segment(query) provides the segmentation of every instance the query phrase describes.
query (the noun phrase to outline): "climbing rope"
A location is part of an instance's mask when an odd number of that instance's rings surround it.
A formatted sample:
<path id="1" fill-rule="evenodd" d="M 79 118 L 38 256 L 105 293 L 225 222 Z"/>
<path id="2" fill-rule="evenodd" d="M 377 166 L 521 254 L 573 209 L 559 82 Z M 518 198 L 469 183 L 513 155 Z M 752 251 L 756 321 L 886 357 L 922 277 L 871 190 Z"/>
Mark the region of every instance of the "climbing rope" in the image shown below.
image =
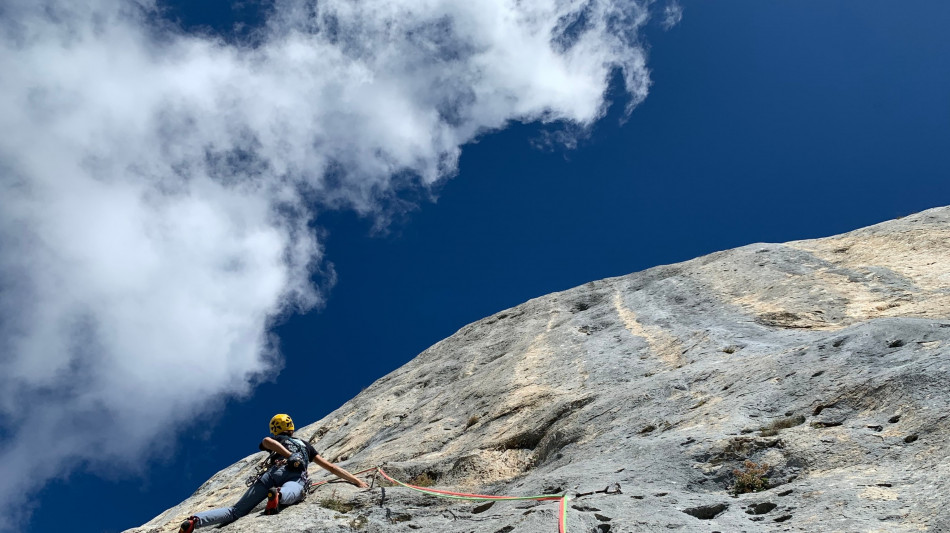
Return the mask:
<path id="1" fill-rule="evenodd" d="M 331 479 L 318 482 L 310 482 L 307 488 L 308 494 L 312 494 L 316 489 L 318 487 L 330 483 L 340 481 L 339 479 Z M 378 467 L 373 467 L 355 473 L 352 475 L 357 476 L 376 471 Z"/>
<path id="2" fill-rule="evenodd" d="M 353 475 L 362 475 L 374 471 L 392 483 L 422 493 L 443 498 L 473 501 L 523 501 L 527 500 L 544 501 L 559 501 L 558 518 L 558 533 L 566 533 L 567 504 L 569 499 L 568 494 L 550 494 L 531 496 L 514 496 L 492 495 L 461 493 L 427 488 L 405 483 L 389 476 L 381 467 L 373 467 L 356 473 Z M 336 480 L 327 480 L 316 483 L 312 483 L 308 490 L 312 493 L 318 486 L 329 483 Z"/>

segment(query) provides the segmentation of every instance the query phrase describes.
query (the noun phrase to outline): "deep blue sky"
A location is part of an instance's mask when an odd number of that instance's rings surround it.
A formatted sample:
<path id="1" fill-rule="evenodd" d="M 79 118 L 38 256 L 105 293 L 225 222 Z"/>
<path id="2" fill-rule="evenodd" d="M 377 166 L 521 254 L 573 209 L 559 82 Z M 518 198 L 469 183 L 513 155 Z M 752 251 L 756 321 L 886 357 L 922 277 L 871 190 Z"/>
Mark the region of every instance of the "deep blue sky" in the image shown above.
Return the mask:
<path id="1" fill-rule="evenodd" d="M 645 33 L 654 84 L 646 101 L 622 124 L 623 95 L 615 94 L 611 112 L 575 150 L 542 151 L 531 147 L 542 131 L 538 125 L 516 125 L 464 147 L 459 174 L 439 188 L 437 203 L 421 202 L 417 210 L 396 221 L 387 234 L 372 234 L 372 222 L 346 213 L 326 213 L 316 222 L 328 232 L 327 255 L 340 275 L 324 310 L 290 318 L 277 328 L 287 366 L 274 382 L 259 386 L 252 398 L 229 404 L 208 421 L 205 433 L 183 435 L 173 457 L 152 463 L 143 476 L 81 473 L 50 484 L 42 493 L 29 531 L 60 532 L 68 515 L 76 532 L 115 532 L 141 524 L 184 499 L 215 472 L 254 451 L 273 413 L 289 411 L 300 426 L 318 420 L 374 381 L 465 324 L 537 296 L 578 285 L 753 242 L 777 242 L 835 234 L 950 202 L 950 38 L 946 32 L 950 3 L 941 0 L 892 2 L 875 0 L 685 1 L 683 22 L 666 33 L 656 24 Z M 168 10 L 186 29 L 230 35 L 234 22 L 259 23 L 260 11 L 252 4 L 233 12 L 225 1 L 177 2 Z"/>

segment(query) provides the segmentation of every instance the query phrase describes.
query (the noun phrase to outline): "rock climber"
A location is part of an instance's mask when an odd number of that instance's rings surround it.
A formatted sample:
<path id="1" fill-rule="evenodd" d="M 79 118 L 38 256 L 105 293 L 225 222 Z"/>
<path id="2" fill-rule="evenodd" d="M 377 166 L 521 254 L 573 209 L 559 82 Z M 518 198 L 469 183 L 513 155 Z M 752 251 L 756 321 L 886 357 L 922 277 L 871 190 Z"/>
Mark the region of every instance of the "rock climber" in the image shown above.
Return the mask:
<path id="1" fill-rule="evenodd" d="M 266 498 L 265 514 L 275 514 L 281 505 L 291 505 L 300 501 L 305 494 L 305 486 L 307 482 L 307 467 L 311 461 L 337 476 L 360 488 L 368 488 L 367 484 L 340 467 L 329 462 L 319 455 L 310 444 L 294 437 L 294 423 L 288 414 L 277 414 L 270 420 L 270 430 L 274 437 L 264 437 L 259 446 L 260 450 L 270 452 L 269 467 L 249 488 L 234 506 L 204 511 L 187 518 L 180 526 L 179 533 L 192 533 L 196 528 L 219 524 L 228 524 L 247 514 L 258 504 Z"/>

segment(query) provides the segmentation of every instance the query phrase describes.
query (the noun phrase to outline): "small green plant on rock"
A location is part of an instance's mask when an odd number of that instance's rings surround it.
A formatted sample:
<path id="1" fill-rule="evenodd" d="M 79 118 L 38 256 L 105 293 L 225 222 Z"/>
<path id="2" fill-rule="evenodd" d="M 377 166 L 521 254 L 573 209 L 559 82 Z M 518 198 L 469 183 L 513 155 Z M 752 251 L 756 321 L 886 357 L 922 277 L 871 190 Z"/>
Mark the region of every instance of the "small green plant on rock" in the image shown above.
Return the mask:
<path id="1" fill-rule="evenodd" d="M 409 484 L 422 487 L 429 487 L 435 484 L 435 480 L 426 472 L 423 472 L 410 480 Z"/>
<path id="2" fill-rule="evenodd" d="M 345 502 L 337 496 L 335 489 L 330 495 L 320 500 L 318 504 L 322 507 L 344 514 L 352 510 L 356 507 L 354 504 Z"/>
<path id="3" fill-rule="evenodd" d="M 768 479 L 766 475 L 770 466 L 766 463 L 758 464 L 747 459 L 743 464 L 743 468 L 739 469 L 734 469 L 735 481 L 733 492 L 736 495 L 752 492 L 759 492 L 768 488 Z"/>
<path id="4" fill-rule="evenodd" d="M 411 520 L 411 515 L 403 513 L 404 514 L 396 514 L 390 517 L 390 523 L 395 524 L 402 522 L 406 522 Z"/>
<path id="5" fill-rule="evenodd" d="M 778 435 L 779 430 L 786 429 L 800 425 L 805 422 L 805 417 L 801 415 L 784 418 L 773 422 L 767 426 L 760 428 L 760 436 L 765 437 Z"/>
<path id="6" fill-rule="evenodd" d="M 354 519 L 349 522 L 350 528 L 356 530 L 361 530 L 365 528 L 368 523 L 368 519 L 365 515 L 360 515 Z"/>

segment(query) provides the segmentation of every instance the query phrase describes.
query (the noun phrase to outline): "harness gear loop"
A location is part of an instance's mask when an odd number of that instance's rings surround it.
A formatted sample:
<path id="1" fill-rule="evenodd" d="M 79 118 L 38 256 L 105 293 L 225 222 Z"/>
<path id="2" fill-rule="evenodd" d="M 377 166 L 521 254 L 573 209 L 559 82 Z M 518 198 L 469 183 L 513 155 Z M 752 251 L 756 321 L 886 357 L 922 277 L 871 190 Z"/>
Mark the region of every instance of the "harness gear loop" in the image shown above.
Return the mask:
<path id="1" fill-rule="evenodd" d="M 255 484 L 261 477 L 265 473 L 273 466 L 269 464 L 272 458 L 273 452 L 271 452 L 271 455 L 263 459 L 258 464 L 256 468 L 255 473 L 245 479 L 245 485 L 249 487 Z"/>

